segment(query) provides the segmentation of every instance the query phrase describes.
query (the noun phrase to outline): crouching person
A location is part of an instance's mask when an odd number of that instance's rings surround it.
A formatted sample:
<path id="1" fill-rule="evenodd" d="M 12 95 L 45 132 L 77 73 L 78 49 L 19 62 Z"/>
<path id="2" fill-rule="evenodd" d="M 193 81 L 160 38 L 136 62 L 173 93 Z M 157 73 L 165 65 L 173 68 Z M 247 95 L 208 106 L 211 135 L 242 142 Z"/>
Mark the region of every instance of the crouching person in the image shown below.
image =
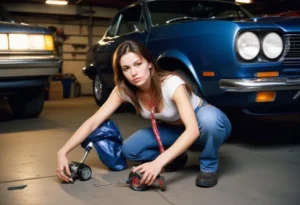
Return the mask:
<path id="1" fill-rule="evenodd" d="M 200 164 L 200 172 L 196 180 L 196 185 L 202 187 L 211 187 L 217 185 L 218 151 L 220 147 L 230 134 L 231 130 L 231 123 L 223 112 L 213 106 L 209 105 L 201 98 L 193 93 L 190 87 L 181 76 L 174 72 L 164 71 L 159 68 L 151 54 L 141 43 L 128 40 L 120 44 L 113 55 L 113 60 L 114 78 L 116 86 L 113 90 L 110 96 L 100 109 L 86 121 L 81 126 L 61 149 L 58 153 L 57 174 L 63 180 L 68 181 L 68 177 L 63 174 L 63 170 L 68 170 L 68 161 L 66 155 L 69 152 L 82 142 L 124 102 L 129 102 L 135 107 L 138 114 L 147 119 L 151 119 L 150 114 L 150 110 L 153 104 L 155 105 L 154 118 L 160 121 L 158 124 L 158 129 L 162 142 L 163 146 L 167 148 L 162 154 L 160 154 L 157 141 L 151 127 L 139 130 L 127 139 L 122 146 L 122 153 L 126 159 L 138 162 L 142 162 L 142 164 L 134 168 L 133 172 L 139 171 L 143 176 L 141 183 L 146 184 L 150 186 L 164 167 L 168 167 L 174 162 L 185 163 L 187 157 L 186 152 L 190 147 L 199 145 L 204 148 L 199 158 Z"/>

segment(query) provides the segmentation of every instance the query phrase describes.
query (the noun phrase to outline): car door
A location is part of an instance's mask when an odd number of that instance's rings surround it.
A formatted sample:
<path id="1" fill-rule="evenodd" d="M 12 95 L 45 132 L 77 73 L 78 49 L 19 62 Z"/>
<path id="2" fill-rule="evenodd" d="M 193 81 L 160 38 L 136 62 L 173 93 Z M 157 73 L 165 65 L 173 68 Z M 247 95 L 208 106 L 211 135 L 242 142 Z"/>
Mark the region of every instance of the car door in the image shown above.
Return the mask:
<path id="1" fill-rule="evenodd" d="M 102 47 L 102 56 L 104 51 L 106 58 L 104 59 L 102 58 L 102 68 L 100 71 L 102 76 L 105 76 L 106 81 L 111 89 L 114 85 L 113 80 L 112 57 L 114 52 L 120 43 L 126 40 L 130 39 L 139 41 L 142 43 L 146 43 L 148 33 L 146 27 L 144 13 L 141 4 L 137 4 L 121 11 L 116 17 L 113 22 L 105 36 L 101 41 L 102 44 L 106 46 Z"/>

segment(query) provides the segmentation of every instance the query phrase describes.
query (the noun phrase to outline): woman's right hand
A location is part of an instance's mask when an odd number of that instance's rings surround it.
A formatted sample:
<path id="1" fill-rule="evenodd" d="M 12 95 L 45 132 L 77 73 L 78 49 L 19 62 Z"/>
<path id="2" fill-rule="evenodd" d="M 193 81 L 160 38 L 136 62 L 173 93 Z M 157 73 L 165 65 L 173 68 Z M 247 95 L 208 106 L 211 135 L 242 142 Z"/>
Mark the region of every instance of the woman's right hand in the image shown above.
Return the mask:
<path id="1" fill-rule="evenodd" d="M 70 182 L 70 178 L 71 174 L 70 172 L 68 160 L 65 154 L 58 153 L 57 156 L 57 166 L 56 170 L 57 176 L 61 179 L 66 182 Z M 67 174 L 67 175 L 65 174 L 66 172 Z"/>

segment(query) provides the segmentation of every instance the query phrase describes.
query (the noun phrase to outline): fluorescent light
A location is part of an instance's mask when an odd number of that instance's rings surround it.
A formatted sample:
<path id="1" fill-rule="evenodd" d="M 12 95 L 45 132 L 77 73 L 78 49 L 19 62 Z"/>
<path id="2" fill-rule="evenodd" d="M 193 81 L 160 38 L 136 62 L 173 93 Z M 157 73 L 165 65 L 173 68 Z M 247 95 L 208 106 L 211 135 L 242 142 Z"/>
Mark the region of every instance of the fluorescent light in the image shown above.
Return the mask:
<path id="1" fill-rule="evenodd" d="M 252 0 L 235 0 L 236 3 L 252 3 Z"/>
<path id="2" fill-rule="evenodd" d="M 46 4 L 59 5 L 67 5 L 68 3 L 68 1 L 62 0 L 46 0 Z"/>

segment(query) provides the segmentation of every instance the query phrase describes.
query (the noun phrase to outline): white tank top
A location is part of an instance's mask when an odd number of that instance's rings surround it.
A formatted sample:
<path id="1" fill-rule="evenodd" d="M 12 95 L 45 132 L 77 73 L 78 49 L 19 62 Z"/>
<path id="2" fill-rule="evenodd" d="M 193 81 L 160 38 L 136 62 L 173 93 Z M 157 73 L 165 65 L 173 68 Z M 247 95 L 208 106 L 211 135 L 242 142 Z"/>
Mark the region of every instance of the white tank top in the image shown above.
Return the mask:
<path id="1" fill-rule="evenodd" d="M 173 102 L 172 98 L 174 93 L 178 86 L 185 83 L 180 77 L 173 75 L 168 77 L 167 77 L 162 86 L 163 106 L 163 110 L 159 113 L 154 113 L 155 119 L 161 120 L 164 121 L 175 121 L 181 118 L 180 117 L 176 104 Z M 190 101 L 194 110 L 197 108 L 201 100 L 200 97 L 196 96 L 192 91 L 190 98 Z M 142 117 L 147 119 L 151 119 L 150 112 L 143 107 L 141 103 L 140 104 L 142 109 L 140 113 Z M 131 101 L 128 96 L 125 96 L 123 92 L 120 96 L 123 100 L 131 103 Z"/>

